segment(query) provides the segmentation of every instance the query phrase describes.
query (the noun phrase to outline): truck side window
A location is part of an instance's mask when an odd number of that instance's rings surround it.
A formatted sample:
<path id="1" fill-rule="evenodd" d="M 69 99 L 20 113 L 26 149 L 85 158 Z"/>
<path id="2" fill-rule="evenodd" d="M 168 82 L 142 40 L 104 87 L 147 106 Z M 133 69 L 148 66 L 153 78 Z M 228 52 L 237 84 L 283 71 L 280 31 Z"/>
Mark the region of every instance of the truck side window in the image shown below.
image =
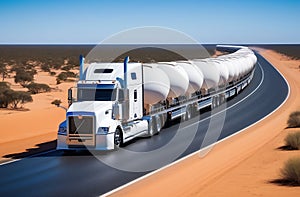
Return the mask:
<path id="1" fill-rule="evenodd" d="M 138 101 L 137 100 L 137 90 L 134 90 L 134 102 Z"/>
<path id="2" fill-rule="evenodd" d="M 132 80 L 136 80 L 137 78 L 136 73 L 134 72 L 131 73 L 131 78 Z"/>

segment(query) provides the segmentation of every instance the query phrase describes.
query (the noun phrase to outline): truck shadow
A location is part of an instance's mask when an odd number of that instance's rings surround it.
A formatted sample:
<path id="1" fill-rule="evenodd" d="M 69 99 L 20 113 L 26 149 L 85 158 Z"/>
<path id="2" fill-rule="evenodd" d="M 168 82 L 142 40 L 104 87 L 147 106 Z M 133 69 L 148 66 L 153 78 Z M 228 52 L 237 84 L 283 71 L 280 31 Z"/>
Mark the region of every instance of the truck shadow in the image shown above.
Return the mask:
<path id="1" fill-rule="evenodd" d="M 52 140 L 52 141 L 41 143 L 35 145 L 35 148 L 31 148 L 27 149 L 23 152 L 8 154 L 3 156 L 4 158 L 17 159 L 21 159 L 27 157 L 33 156 L 47 151 L 52 150 L 56 148 L 56 140 Z"/>

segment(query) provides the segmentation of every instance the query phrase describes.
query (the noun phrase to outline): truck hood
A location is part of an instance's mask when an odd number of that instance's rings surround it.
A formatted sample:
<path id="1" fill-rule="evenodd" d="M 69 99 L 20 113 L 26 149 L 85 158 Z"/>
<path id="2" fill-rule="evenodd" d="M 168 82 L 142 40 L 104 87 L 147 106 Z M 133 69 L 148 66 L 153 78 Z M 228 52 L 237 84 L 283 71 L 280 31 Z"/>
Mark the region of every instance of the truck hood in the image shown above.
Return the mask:
<path id="1" fill-rule="evenodd" d="M 95 115 L 99 116 L 104 116 L 106 110 L 112 109 L 112 106 L 113 102 L 111 101 L 81 101 L 83 102 L 78 102 L 72 103 L 72 104 L 69 108 L 67 112 L 90 112 L 95 113 Z M 111 113 L 110 111 L 109 113 Z"/>

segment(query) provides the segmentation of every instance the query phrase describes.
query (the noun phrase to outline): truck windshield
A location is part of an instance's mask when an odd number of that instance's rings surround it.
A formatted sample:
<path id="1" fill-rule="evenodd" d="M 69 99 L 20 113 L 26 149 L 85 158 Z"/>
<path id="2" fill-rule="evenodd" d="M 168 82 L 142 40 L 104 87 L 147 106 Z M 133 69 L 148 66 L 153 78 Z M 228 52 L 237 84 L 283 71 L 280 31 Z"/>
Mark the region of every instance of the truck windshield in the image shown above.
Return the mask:
<path id="1" fill-rule="evenodd" d="M 78 101 L 115 101 L 116 99 L 116 93 L 115 89 L 78 89 Z"/>

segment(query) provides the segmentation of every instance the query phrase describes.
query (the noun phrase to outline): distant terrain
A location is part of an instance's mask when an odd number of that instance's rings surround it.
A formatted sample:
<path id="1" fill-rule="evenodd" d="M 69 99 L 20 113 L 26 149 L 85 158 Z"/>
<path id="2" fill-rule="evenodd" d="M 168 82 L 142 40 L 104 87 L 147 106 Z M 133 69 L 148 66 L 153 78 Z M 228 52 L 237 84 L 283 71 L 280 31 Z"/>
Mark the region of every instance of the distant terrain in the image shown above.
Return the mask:
<path id="1" fill-rule="evenodd" d="M 292 57 L 294 59 L 300 59 L 300 45 L 298 44 L 274 44 L 270 45 L 253 45 L 261 48 L 273 50 L 277 52 L 285 55 L 288 56 Z"/>

